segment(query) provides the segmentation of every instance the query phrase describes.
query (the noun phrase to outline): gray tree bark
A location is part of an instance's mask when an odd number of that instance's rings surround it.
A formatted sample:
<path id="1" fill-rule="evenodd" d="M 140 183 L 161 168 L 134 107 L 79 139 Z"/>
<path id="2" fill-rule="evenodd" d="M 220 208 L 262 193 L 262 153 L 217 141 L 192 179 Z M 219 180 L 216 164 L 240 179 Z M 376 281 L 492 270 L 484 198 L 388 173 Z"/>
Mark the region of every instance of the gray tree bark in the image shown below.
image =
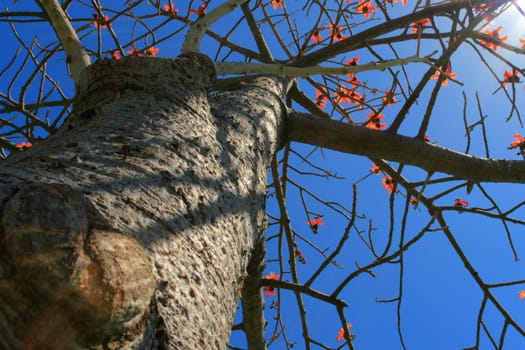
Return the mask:
<path id="1" fill-rule="evenodd" d="M 283 141 L 285 111 L 281 101 L 288 88 L 288 81 L 275 77 L 261 77 L 234 90 L 210 96 L 208 91 L 215 79 L 213 64 L 205 57 L 195 54 L 175 59 L 129 58 L 97 62 L 83 72 L 73 112 L 59 132 L 0 163 L 0 349 L 128 348 L 139 349 L 225 349 L 228 342 L 231 326 L 244 281 L 258 282 L 262 267 L 266 175 L 270 160 Z"/>

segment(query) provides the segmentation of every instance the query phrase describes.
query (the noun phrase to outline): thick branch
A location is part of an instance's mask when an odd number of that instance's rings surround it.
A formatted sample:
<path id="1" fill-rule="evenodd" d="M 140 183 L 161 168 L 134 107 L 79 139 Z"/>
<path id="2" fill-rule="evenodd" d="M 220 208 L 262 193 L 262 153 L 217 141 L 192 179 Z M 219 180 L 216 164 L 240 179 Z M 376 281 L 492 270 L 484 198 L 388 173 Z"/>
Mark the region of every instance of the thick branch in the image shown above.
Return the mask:
<path id="1" fill-rule="evenodd" d="M 475 182 L 494 182 L 525 183 L 525 161 L 480 158 L 428 143 L 422 140 L 410 137 L 373 130 L 360 126 L 353 125 L 298 112 L 290 112 L 287 127 L 288 136 L 291 141 L 301 142 L 347 153 L 357 154 L 374 158 L 379 158 L 416 166 L 431 172 L 442 172 Z"/>
<path id="2" fill-rule="evenodd" d="M 262 276 L 262 272 L 264 268 L 264 257 L 266 252 L 263 239 L 256 243 L 250 261 L 246 270 L 248 274 L 245 279 L 243 286 L 242 293 L 243 331 L 245 332 L 248 349 L 253 350 L 266 350 L 264 327 L 265 329 L 264 310 L 264 300 L 262 296 L 262 292 L 260 282 Z"/>
<path id="3" fill-rule="evenodd" d="M 412 56 L 400 59 L 388 60 L 377 62 L 370 62 L 366 64 L 362 64 L 357 66 L 335 67 L 318 66 L 300 67 L 294 67 L 281 64 L 238 62 L 215 62 L 216 70 L 218 75 L 237 74 L 275 74 L 293 77 L 306 77 L 318 74 L 344 74 L 355 73 L 372 70 L 381 71 L 391 67 L 408 64 L 414 62 L 421 62 L 430 64 L 430 59 L 435 52 L 427 56 L 422 57 L 416 56 Z"/>
<path id="4" fill-rule="evenodd" d="M 200 43 L 204 34 L 209 27 L 218 20 L 235 9 L 235 8 L 247 0 L 230 0 L 216 8 L 212 11 L 204 16 L 201 16 L 191 27 L 186 37 L 182 47 L 182 53 L 195 52 L 199 52 Z"/>
<path id="5" fill-rule="evenodd" d="M 49 18 L 49 20 L 61 43 L 67 56 L 67 60 L 69 63 L 69 67 L 72 78 L 76 86 L 78 82 L 80 72 L 90 64 L 90 59 L 86 52 L 69 20 L 57 0 L 39 0 L 38 2 L 44 9 Z"/>

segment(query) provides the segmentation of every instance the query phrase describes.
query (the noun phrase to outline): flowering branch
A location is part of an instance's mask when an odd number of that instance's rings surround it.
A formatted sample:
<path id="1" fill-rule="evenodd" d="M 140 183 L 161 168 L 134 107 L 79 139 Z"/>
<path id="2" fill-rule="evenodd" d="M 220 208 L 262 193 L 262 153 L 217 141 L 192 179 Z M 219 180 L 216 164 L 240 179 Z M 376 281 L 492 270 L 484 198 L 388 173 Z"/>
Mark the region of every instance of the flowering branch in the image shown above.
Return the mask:
<path id="1" fill-rule="evenodd" d="M 374 38 L 380 37 L 393 31 L 407 26 L 422 19 L 436 16 L 448 13 L 465 8 L 471 8 L 474 4 L 483 3 L 483 0 L 456 0 L 454 1 L 446 1 L 434 6 L 426 7 L 423 9 L 379 24 L 335 43 L 297 58 L 295 62 L 296 66 L 306 66 L 326 61 L 341 54 L 363 47 L 363 43 L 367 43 Z M 496 8 L 512 1 L 510 0 L 496 0 L 493 7 Z"/>
<path id="2" fill-rule="evenodd" d="M 80 72 L 90 64 L 90 59 L 79 39 L 74 28 L 63 10 L 57 0 L 39 0 L 38 3 L 45 11 L 53 28 L 55 31 L 60 41 L 67 56 L 67 61 L 69 65 L 69 70 L 76 87 L 78 81 Z"/>
<path id="3" fill-rule="evenodd" d="M 338 151 L 394 161 L 419 167 L 429 172 L 440 172 L 450 174 L 462 179 L 468 179 L 473 182 L 496 182 L 525 183 L 525 161 L 482 158 L 459 152 L 432 144 L 416 138 L 399 135 L 394 133 L 377 131 L 364 127 L 341 122 L 300 112 L 293 111 L 289 113 L 287 130 L 290 140 L 327 148 Z"/>
<path id="4" fill-rule="evenodd" d="M 292 77 L 306 77 L 318 74 L 338 74 L 342 75 L 347 74 L 373 70 L 382 71 L 391 67 L 402 65 L 415 62 L 421 62 L 431 64 L 430 58 L 437 52 L 434 52 L 429 55 L 423 57 L 415 56 L 400 59 L 388 60 L 377 62 L 372 62 L 355 66 L 337 67 L 314 66 L 308 67 L 296 67 L 277 63 L 273 64 L 241 62 L 216 62 L 215 64 L 217 75 L 238 74 L 275 74 Z"/>

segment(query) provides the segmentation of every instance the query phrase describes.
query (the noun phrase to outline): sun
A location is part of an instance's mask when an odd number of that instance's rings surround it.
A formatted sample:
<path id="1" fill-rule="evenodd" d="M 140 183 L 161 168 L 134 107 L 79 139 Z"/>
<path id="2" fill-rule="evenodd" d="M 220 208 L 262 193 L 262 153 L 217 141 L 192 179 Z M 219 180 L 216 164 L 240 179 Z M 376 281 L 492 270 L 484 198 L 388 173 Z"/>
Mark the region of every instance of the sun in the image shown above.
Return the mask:
<path id="1" fill-rule="evenodd" d="M 496 20 L 496 22 L 505 27 L 506 31 L 511 38 L 516 38 L 517 42 L 517 38 L 521 38 L 525 37 L 525 0 L 515 0 L 505 12 L 500 16 Z"/>
<path id="2" fill-rule="evenodd" d="M 522 10 L 525 15 L 525 0 L 517 0 L 516 2 L 517 6 L 519 6 Z"/>

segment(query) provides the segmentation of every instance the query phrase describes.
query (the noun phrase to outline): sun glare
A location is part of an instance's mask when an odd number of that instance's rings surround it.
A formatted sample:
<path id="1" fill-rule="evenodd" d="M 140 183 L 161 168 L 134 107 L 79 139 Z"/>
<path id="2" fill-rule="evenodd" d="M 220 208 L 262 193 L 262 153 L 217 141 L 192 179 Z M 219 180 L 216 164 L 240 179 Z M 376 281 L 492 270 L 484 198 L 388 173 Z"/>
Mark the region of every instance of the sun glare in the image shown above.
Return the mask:
<path id="1" fill-rule="evenodd" d="M 520 38 L 525 37 L 525 0 L 516 0 L 515 5 L 511 6 L 506 12 L 499 17 L 496 21 L 500 25 L 505 26 L 507 32 L 511 38 L 515 38 L 516 42 Z"/>

